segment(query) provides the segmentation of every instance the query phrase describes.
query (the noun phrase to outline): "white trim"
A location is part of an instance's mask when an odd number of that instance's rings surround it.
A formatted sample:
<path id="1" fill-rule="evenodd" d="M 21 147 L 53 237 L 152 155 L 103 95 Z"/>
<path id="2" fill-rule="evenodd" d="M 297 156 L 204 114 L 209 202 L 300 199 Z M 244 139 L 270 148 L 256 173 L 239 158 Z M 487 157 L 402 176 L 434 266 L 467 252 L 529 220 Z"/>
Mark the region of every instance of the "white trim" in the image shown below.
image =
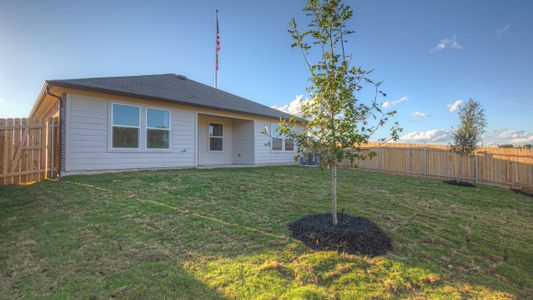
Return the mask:
<path id="1" fill-rule="evenodd" d="M 110 102 L 111 107 L 110 112 L 110 126 L 108 132 L 108 137 L 110 137 L 109 142 L 109 150 L 114 151 L 120 152 L 118 151 L 131 152 L 137 152 L 142 149 L 141 146 L 142 137 L 141 133 L 142 123 L 142 106 L 138 104 L 128 104 L 121 102 Z M 113 118 L 114 110 L 114 104 L 133 107 L 138 107 L 139 111 L 139 126 L 135 126 L 119 125 L 115 126 Z M 138 144 L 136 148 L 130 147 L 113 147 L 113 127 L 132 128 L 138 128 Z"/>
<path id="2" fill-rule="evenodd" d="M 270 148 L 271 152 L 277 153 L 282 152 L 283 152 L 283 138 L 277 137 L 279 136 L 274 137 L 273 130 L 273 125 L 280 126 L 276 123 L 269 123 L 270 137 Z M 282 149 L 278 150 L 273 149 L 273 140 L 274 138 L 278 138 L 282 140 L 281 148 Z"/>
<path id="3" fill-rule="evenodd" d="M 276 123 L 269 123 L 270 137 L 270 149 L 271 153 L 283 153 L 284 151 L 284 140 L 283 138 L 278 136 L 274 137 L 273 132 L 273 128 L 272 130 L 273 125 L 276 125 L 279 129 L 279 125 Z M 273 149 L 273 139 L 276 138 L 281 139 L 281 148 L 282 149 L 278 150 Z M 278 131 L 278 129 L 275 130 Z M 278 133 L 279 135 L 279 132 Z"/>
<path id="4" fill-rule="evenodd" d="M 277 136 L 275 137 L 273 135 L 273 133 L 272 126 L 275 125 L 279 127 L 279 124 L 275 123 L 269 123 L 270 125 L 270 152 L 273 153 L 295 153 L 296 149 L 296 143 L 297 142 L 293 141 L 293 150 L 286 150 L 285 147 L 285 139 L 287 138 Z M 278 138 L 282 140 L 281 150 L 274 150 L 273 147 L 273 138 L 274 138 Z"/>
<path id="5" fill-rule="evenodd" d="M 293 139 L 293 150 L 286 150 L 285 147 L 285 139 L 283 139 L 283 144 L 284 152 L 289 153 L 294 153 L 296 150 L 296 143 Z"/>
<path id="6" fill-rule="evenodd" d="M 283 138 L 275 137 L 271 136 L 270 139 L 270 148 L 271 152 L 276 153 L 283 153 L 284 151 L 284 143 Z M 273 148 L 273 140 L 274 138 L 279 139 L 281 139 L 281 149 L 278 150 L 274 149 Z"/>
<path id="7" fill-rule="evenodd" d="M 163 152 L 171 151 L 172 147 L 171 137 L 172 119 L 172 113 L 170 109 L 161 108 L 157 107 L 149 106 L 145 106 L 144 110 L 145 116 L 145 124 L 144 129 L 145 137 L 144 150 L 152 152 L 165 151 Z M 167 131 L 169 136 L 168 147 L 169 148 L 149 148 L 148 145 L 148 131 L 149 129 L 156 130 Z M 168 119 L 169 125 L 168 123 L 168 128 L 163 128 L 149 127 L 148 124 L 148 111 L 149 109 L 163 111 L 167 111 L 169 115 Z"/>
<path id="8" fill-rule="evenodd" d="M 224 132 L 225 134 L 224 123 L 222 122 L 218 122 L 208 121 L 207 133 L 208 141 L 207 145 L 208 151 L 209 152 L 213 152 L 220 153 L 224 152 Z M 211 124 L 221 125 L 222 127 L 222 136 L 210 136 L 209 128 Z M 211 150 L 210 144 L 211 138 L 218 138 L 222 140 L 222 150 Z"/>

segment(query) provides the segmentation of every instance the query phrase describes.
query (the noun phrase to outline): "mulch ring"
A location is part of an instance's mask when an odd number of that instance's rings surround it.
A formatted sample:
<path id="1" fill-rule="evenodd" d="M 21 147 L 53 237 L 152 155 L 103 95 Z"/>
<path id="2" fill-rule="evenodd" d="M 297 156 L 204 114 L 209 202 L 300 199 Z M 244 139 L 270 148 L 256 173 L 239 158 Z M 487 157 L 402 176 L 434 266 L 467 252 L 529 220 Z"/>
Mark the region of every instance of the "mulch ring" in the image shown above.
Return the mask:
<path id="1" fill-rule="evenodd" d="M 452 185 L 454 185 L 464 187 L 475 187 L 475 185 L 471 183 L 463 181 L 450 180 L 446 181 L 443 182 Z"/>
<path id="2" fill-rule="evenodd" d="M 384 255 L 388 251 L 392 249 L 392 240 L 375 223 L 365 218 L 339 214 L 338 225 L 333 225 L 331 214 L 313 214 L 304 217 L 289 225 L 293 237 L 301 241 L 313 250 L 332 250 L 345 253 L 373 256 Z"/>

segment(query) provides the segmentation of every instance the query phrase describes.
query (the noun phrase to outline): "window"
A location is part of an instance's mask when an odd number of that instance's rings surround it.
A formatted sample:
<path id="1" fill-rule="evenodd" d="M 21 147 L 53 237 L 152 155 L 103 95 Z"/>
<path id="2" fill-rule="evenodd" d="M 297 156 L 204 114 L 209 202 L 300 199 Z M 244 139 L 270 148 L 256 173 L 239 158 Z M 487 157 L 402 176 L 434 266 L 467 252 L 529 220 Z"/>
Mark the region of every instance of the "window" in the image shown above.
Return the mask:
<path id="1" fill-rule="evenodd" d="M 170 149 L 170 111 L 161 109 L 147 108 L 146 113 L 146 147 L 150 149 Z"/>
<path id="2" fill-rule="evenodd" d="M 140 107 L 138 106 L 118 104 L 112 104 L 112 148 L 139 148 L 140 119 Z"/>
<path id="3" fill-rule="evenodd" d="M 285 151 L 294 151 L 294 141 L 291 139 L 285 139 Z"/>
<path id="4" fill-rule="evenodd" d="M 209 123 L 209 150 L 212 151 L 223 151 L 223 124 L 221 124 Z"/>
<path id="5" fill-rule="evenodd" d="M 278 124 L 272 124 L 271 127 L 271 150 L 274 151 L 283 151 L 281 150 L 290 151 L 294 151 L 294 146 L 295 148 L 294 141 L 291 139 L 287 139 L 289 138 L 284 139 L 279 133 L 278 128 Z"/>
<path id="6" fill-rule="evenodd" d="M 278 130 L 278 124 L 272 124 L 271 127 L 271 142 L 272 150 L 275 151 L 282 151 L 283 145 L 283 140 L 280 136 Z"/>

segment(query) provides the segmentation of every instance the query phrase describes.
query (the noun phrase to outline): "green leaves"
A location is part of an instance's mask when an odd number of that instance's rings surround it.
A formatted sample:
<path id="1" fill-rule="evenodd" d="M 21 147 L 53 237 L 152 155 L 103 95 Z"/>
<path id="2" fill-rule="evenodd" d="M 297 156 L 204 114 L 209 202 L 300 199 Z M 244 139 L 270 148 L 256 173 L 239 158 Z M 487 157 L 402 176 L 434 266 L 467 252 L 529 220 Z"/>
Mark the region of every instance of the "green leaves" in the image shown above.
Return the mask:
<path id="1" fill-rule="evenodd" d="M 368 77 L 373 70 L 367 71 L 358 66 L 351 66 L 352 56 L 346 52 L 345 44 L 348 36 L 355 32 L 346 28 L 347 21 L 353 16 L 353 11 L 340 0 L 308 0 L 304 10 L 310 21 L 303 33 L 298 30 L 295 18 L 291 19 L 289 32 L 293 40 L 292 46 L 300 49 L 310 72 L 309 80 L 311 84 L 307 89 L 312 100 L 302 106 L 302 117 L 308 120 L 304 131 L 296 131 L 294 125 L 298 121 L 294 118 L 280 123 L 280 133 L 296 140 L 300 153 L 320 154 L 322 163 L 327 165 L 347 159 L 351 161 L 366 157 L 359 146 L 367 143 L 372 134 L 380 127 L 384 126 L 390 117 L 394 116 L 395 112 L 382 113 L 379 97 L 386 97 L 386 93 L 381 90 L 382 81 L 377 82 Z M 362 101 L 358 95 L 364 85 L 370 85 L 375 92 L 375 96 L 367 102 Z M 396 122 L 391 129 L 391 137 L 395 139 L 399 138 L 398 134 L 401 130 Z M 313 63 L 309 59 L 309 54 L 311 50 L 319 51 L 321 57 Z"/>
<path id="2" fill-rule="evenodd" d="M 450 145 L 450 150 L 463 155 L 472 153 L 476 150 L 477 146 L 481 139 L 483 133 L 487 124 L 485 112 L 480 103 L 472 99 L 471 99 L 459 110 L 460 126 L 453 132 L 454 144 Z"/>

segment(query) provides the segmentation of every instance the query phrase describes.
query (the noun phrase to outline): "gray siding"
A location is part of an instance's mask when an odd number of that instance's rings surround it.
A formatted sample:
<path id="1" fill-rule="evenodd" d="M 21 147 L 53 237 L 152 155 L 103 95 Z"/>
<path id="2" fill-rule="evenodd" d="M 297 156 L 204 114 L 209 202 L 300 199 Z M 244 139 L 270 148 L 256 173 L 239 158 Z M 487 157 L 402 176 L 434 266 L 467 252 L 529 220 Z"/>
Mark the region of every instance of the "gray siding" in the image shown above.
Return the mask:
<path id="1" fill-rule="evenodd" d="M 253 145 L 254 137 L 254 121 L 243 120 L 233 119 L 233 164 L 254 164 L 254 143 Z"/>
<path id="2" fill-rule="evenodd" d="M 162 151 L 144 150 L 146 136 L 144 131 L 141 127 L 140 149 L 131 151 L 110 149 L 110 106 L 113 102 L 129 104 L 128 102 L 110 100 L 78 95 L 68 94 L 67 99 L 68 104 L 66 154 L 65 172 L 79 171 L 108 170 L 119 169 L 142 168 L 179 167 L 189 167 L 195 165 L 195 119 L 197 114 L 193 111 L 176 108 L 170 105 L 152 104 L 150 102 L 142 103 L 141 116 L 141 125 L 145 122 L 145 115 L 144 110 L 146 106 L 164 108 L 171 110 L 171 149 Z M 139 102 L 131 102 L 130 104 L 139 104 Z"/>
<path id="3" fill-rule="evenodd" d="M 270 137 L 261 132 L 265 127 L 270 128 L 270 124 L 278 122 L 278 120 L 215 110 L 146 100 L 123 98 L 119 101 L 110 98 L 72 94 L 67 94 L 66 109 L 65 171 L 65 175 L 89 171 L 121 170 L 126 169 L 192 167 L 198 165 L 254 164 L 258 165 L 277 164 L 293 164 L 296 152 L 280 152 L 270 151 Z M 111 149 L 111 103 L 141 105 L 140 149 L 131 150 Z M 146 133 L 144 128 L 146 107 L 169 109 L 171 113 L 171 130 L 170 150 L 159 150 L 145 149 Z M 210 152 L 208 146 L 208 122 L 224 123 L 224 152 Z"/>
<path id="4" fill-rule="evenodd" d="M 198 156 L 199 160 L 198 163 L 200 166 L 213 165 L 229 165 L 233 163 L 233 135 L 232 128 L 233 119 L 199 114 L 198 117 Z M 223 124 L 223 151 L 209 151 L 208 123 L 214 123 Z"/>
<path id="5" fill-rule="evenodd" d="M 293 164 L 297 162 L 294 159 L 297 151 L 272 151 L 270 144 L 270 136 L 263 133 L 264 127 L 268 128 L 268 132 L 270 132 L 270 127 L 272 123 L 277 123 L 278 121 L 274 120 L 260 119 L 255 121 L 255 164 L 259 165 L 272 164 Z"/>

